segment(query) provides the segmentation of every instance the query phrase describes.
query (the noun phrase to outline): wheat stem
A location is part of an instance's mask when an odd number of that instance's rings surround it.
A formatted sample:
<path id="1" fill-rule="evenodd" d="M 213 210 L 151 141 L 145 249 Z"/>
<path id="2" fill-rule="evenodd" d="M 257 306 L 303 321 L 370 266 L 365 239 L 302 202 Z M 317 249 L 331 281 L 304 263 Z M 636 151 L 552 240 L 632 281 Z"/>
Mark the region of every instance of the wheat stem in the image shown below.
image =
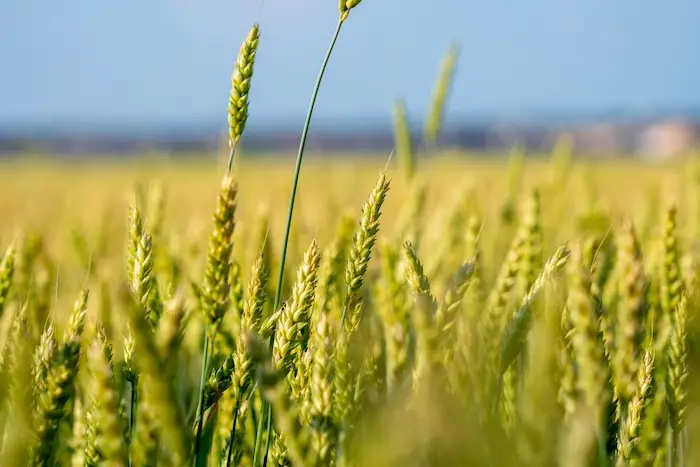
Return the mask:
<path id="1" fill-rule="evenodd" d="M 325 71 L 336 42 L 342 27 L 343 20 L 339 19 L 333 36 L 323 61 L 312 95 L 303 128 L 294 171 L 292 187 L 290 197 L 279 269 L 275 298 L 273 304 L 273 310 L 277 311 L 280 305 L 283 280 L 284 280 L 284 270 L 286 259 L 291 228 L 291 224 L 299 177 L 309 128 L 316 100 Z M 266 418 L 267 420 L 266 432 L 267 434 L 263 458 L 263 467 L 267 465 L 268 454 L 271 440 L 272 422 L 272 410 L 269 404 L 265 403 L 264 416 L 259 419 L 259 423 L 263 423 Z M 258 445 L 260 441 L 260 437 L 256 435 L 253 462 L 253 466 L 257 466 L 258 454 Z M 274 330 L 269 341 L 269 345 L 271 349 L 274 341 Z"/>
<path id="2" fill-rule="evenodd" d="M 226 467 L 230 467 L 231 463 L 233 449 L 237 424 L 238 414 L 240 410 L 241 401 L 242 399 L 240 391 L 236 397 L 236 402 L 235 402 L 233 418 L 227 451 L 226 463 Z"/>

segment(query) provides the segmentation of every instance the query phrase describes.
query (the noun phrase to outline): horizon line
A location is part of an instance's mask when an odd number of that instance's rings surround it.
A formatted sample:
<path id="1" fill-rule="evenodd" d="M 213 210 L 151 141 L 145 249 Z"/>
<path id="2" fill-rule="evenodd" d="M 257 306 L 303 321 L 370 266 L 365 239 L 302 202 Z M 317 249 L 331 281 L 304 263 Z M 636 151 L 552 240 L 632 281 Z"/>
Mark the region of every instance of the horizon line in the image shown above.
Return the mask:
<path id="1" fill-rule="evenodd" d="M 522 125 L 539 125 L 552 126 L 578 124 L 608 123 L 617 124 L 643 122 L 664 119 L 687 119 L 700 121 L 700 107 L 690 107 L 684 108 L 669 108 L 650 111 L 640 111 L 636 109 L 617 108 L 594 110 L 553 109 L 546 111 L 514 112 L 482 112 L 478 114 L 464 112 L 450 115 L 445 123 L 445 127 L 480 126 L 505 124 Z M 156 133 L 189 129 L 197 133 L 213 133 L 225 130 L 226 124 L 225 119 L 199 116 L 187 119 L 149 118 L 122 118 L 104 117 L 100 118 L 74 117 L 43 119 L 0 119 L 0 133 L 33 133 L 38 131 L 54 133 L 79 132 L 107 134 L 115 132 L 122 133 L 126 131 L 135 132 Z M 314 122 L 316 129 L 320 127 L 328 131 L 343 133 L 343 129 L 350 131 L 367 130 L 371 129 L 384 130 L 391 127 L 391 116 L 388 112 L 385 116 L 371 115 L 348 117 L 317 117 Z M 297 117 L 288 116 L 266 119 L 264 125 L 257 122 L 249 122 L 248 131 L 252 133 L 273 131 L 278 132 L 297 131 Z M 422 119 L 411 118 L 411 126 L 422 124 Z"/>

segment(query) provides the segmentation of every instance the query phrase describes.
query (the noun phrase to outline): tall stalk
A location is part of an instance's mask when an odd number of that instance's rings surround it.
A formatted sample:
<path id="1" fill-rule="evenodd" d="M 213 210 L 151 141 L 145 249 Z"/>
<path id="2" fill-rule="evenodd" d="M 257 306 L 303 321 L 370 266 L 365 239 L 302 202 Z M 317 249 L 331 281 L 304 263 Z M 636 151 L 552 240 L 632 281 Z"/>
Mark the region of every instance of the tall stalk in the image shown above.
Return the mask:
<path id="1" fill-rule="evenodd" d="M 301 166 L 309 128 L 315 104 L 326 68 L 347 14 L 341 14 L 321 67 L 311 98 L 302 133 L 296 161 L 289 203 L 280 263 L 273 310 L 277 310 L 280 306 L 284 272 L 294 206 Z M 264 401 L 263 410 L 263 415 L 259 418 L 254 450 L 253 466 L 257 465 L 262 424 L 266 422 L 266 440 L 262 466 L 266 467 L 271 440 L 272 430 L 272 407 Z M 268 342 L 271 349 L 274 341 L 274 330 Z"/>

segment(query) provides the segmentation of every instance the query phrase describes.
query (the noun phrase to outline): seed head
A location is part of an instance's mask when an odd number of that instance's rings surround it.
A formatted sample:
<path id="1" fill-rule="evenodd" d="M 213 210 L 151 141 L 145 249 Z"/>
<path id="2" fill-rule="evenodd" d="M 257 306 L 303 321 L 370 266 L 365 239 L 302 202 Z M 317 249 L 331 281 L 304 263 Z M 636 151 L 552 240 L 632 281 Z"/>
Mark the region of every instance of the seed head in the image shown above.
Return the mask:
<path id="1" fill-rule="evenodd" d="M 341 21 L 343 21 L 347 18 L 350 11 L 351 10 L 360 4 L 362 0 L 340 0 L 339 4 L 339 8 L 341 16 Z"/>
<path id="2" fill-rule="evenodd" d="M 241 47 L 234 69 L 232 80 L 232 87 L 230 95 L 228 110 L 229 138 L 229 142 L 232 148 L 239 142 L 248 118 L 249 94 L 255 59 L 260 33 L 259 24 L 254 24 Z"/>

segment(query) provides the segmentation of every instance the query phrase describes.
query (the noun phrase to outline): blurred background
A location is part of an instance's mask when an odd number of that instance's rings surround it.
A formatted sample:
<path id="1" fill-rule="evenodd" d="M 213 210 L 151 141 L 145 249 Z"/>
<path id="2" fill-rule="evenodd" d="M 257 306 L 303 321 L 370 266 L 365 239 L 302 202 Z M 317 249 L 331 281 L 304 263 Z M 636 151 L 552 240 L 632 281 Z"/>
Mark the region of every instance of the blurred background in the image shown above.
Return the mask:
<path id="1" fill-rule="evenodd" d="M 385 154 L 392 146 L 391 110 L 396 100 L 404 100 L 411 125 L 419 129 L 424 122 L 443 57 L 451 44 L 459 47 L 457 68 L 448 102 L 441 146 L 493 152 L 519 144 L 531 150 L 548 149 L 563 132 L 572 136 L 577 149 L 601 156 L 611 153 L 665 159 L 694 148 L 700 135 L 700 54 L 696 53 L 700 38 L 700 3 L 692 0 L 616 0 L 531 0 L 527 2 L 455 0 L 365 0 L 345 26 L 323 85 L 311 131 L 310 151 Z M 165 0 L 105 2 L 29 0 L 18 2 L 0 1 L 0 152 L 6 156 L 34 152 L 62 155 L 206 152 L 225 143 L 226 110 L 231 74 L 239 47 L 252 23 L 260 22 L 262 33 L 252 88 L 250 118 L 243 148 L 254 153 L 291 153 L 296 148 L 311 89 L 338 15 L 336 0 Z"/>

